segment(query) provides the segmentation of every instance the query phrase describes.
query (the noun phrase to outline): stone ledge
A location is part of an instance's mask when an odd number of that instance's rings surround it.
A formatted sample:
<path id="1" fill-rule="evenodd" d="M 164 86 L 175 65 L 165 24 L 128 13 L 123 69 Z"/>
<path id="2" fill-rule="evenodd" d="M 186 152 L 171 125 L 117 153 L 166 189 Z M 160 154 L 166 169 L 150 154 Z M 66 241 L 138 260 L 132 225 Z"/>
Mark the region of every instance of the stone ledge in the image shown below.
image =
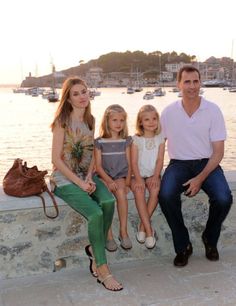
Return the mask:
<path id="1" fill-rule="evenodd" d="M 41 208 L 42 206 L 42 202 L 40 198 L 35 196 L 20 198 L 9 196 L 5 194 L 1 185 L 0 186 L 0 212 L 3 211 L 24 209 L 28 209 Z M 226 177 L 232 190 L 236 190 L 236 171 L 228 171 L 224 173 Z M 47 193 L 42 194 L 44 195 L 46 201 L 46 205 L 47 207 L 51 207 L 52 206 L 52 202 L 50 198 Z M 56 200 L 57 202 L 59 207 L 62 206 L 66 205 L 64 201 L 57 197 L 56 196 Z M 128 200 L 133 200 L 134 198 L 132 192 L 128 192 Z"/>
<path id="2" fill-rule="evenodd" d="M 59 214 L 58 218 L 51 220 L 45 217 L 42 207 L 41 199 L 36 197 L 22 198 L 17 198 L 6 196 L 1 189 L 0 198 L 0 279 L 53 272 L 56 259 L 65 259 L 68 270 L 79 266 L 88 267 L 88 259 L 84 251 L 85 244 L 88 244 L 87 229 L 87 223 L 85 219 L 75 212 L 67 205 L 62 200 L 58 199 L 59 209 Z M 129 205 L 128 228 L 130 237 L 133 243 L 133 247 L 130 251 L 126 251 L 119 247 L 117 252 L 111 253 L 107 253 L 109 263 L 124 262 L 140 259 L 149 259 L 153 258 L 158 259 L 159 256 L 170 254 L 174 254 L 171 232 L 159 207 L 152 216 L 152 223 L 159 238 L 156 247 L 152 250 L 147 250 L 144 245 L 140 245 L 135 238 L 136 233 L 139 222 L 139 218 L 133 198 L 132 193 L 129 193 Z M 196 197 L 189 199 L 183 195 L 183 212 L 185 223 L 188 228 L 193 246 L 194 252 L 203 251 L 203 247 L 201 241 L 201 234 L 204 229 L 207 218 L 208 209 L 207 196 L 201 191 Z M 236 244 L 236 207 L 233 205 L 229 215 L 222 226 L 221 238 L 219 242 L 219 249 Z M 119 222 L 116 210 L 113 222 L 113 231 L 116 242 L 119 232 Z M 45 196 L 49 213 L 54 213 L 49 197 Z M 231 181 L 230 186 L 233 192 L 234 200 L 236 197 L 236 181 Z"/>

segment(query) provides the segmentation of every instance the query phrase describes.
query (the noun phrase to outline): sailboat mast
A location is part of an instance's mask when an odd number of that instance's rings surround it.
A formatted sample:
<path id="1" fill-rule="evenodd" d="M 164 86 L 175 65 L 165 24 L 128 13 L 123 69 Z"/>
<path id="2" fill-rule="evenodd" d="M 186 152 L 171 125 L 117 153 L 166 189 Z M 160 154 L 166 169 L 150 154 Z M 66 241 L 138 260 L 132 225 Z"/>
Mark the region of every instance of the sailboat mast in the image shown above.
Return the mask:
<path id="1" fill-rule="evenodd" d="M 231 86 L 235 86 L 234 82 L 235 84 L 234 69 L 234 39 L 232 39 L 232 46 L 231 51 L 232 65 L 232 71 L 231 82 Z"/>

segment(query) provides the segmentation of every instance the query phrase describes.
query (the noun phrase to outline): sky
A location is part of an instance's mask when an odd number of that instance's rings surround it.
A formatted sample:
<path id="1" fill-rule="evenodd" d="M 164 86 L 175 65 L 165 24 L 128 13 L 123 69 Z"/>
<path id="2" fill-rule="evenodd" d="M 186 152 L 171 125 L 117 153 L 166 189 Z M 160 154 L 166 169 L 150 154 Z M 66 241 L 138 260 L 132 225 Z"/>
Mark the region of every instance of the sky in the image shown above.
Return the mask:
<path id="1" fill-rule="evenodd" d="M 155 51 L 185 53 L 189 55 L 196 55 L 198 61 L 203 61 L 212 56 L 218 57 L 227 56 L 236 59 L 236 0 L 200 0 L 196 1 L 186 0 L 65 0 L 2 0 L 0 4 L 0 84 L 19 84 L 30 72 L 34 76 L 39 76 L 49 74 L 53 63 L 58 71 L 79 65 L 79 61 L 83 60 L 85 62 L 111 52 L 142 51 L 146 53 Z"/>

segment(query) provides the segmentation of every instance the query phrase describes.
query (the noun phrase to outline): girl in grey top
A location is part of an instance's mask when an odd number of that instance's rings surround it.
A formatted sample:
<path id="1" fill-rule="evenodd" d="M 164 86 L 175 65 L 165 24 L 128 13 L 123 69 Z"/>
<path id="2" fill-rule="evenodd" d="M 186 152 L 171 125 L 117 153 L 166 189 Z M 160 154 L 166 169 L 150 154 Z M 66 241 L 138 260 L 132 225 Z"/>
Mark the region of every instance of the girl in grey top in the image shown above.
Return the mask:
<path id="1" fill-rule="evenodd" d="M 114 104 L 109 106 L 105 111 L 101 124 L 100 131 L 100 137 L 95 140 L 95 153 L 96 171 L 106 184 L 109 189 L 114 195 L 116 199 L 120 225 L 119 239 L 122 248 L 127 249 L 132 248 L 132 243 L 128 235 L 127 228 L 128 208 L 127 193 L 129 189 L 131 176 L 130 161 L 130 146 L 133 139 L 128 134 L 127 121 L 127 114 L 121 105 Z M 117 245 L 113 237 L 112 231 L 110 227 L 106 244 L 107 251 L 114 251 L 117 249 Z"/>

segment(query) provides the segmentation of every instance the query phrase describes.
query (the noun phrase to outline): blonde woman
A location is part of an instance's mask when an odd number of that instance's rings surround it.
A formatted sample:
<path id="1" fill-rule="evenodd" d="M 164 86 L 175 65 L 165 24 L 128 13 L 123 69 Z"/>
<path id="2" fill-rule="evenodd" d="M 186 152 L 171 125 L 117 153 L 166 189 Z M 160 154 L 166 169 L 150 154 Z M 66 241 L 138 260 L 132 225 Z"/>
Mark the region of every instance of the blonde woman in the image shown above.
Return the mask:
<path id="1" fill-rule="evenodd" d="M 134 194 L 136 205 L 140 218 L 140 222 L 136 238 L 139 243 L 145 243 L 145 245 L 148 249 L 152 249 L 156 243 L 155 231 L 152 227 L 151 222 L 151 217 L 157 206 L 158 200 L 158 194 L 160 189 L 161 173 L 163 167 L 164 153 L 165 148 L 164 139 L 161 133 L 161 129 L 159 115 L 155 107 L 151 105 L 145 105 L 138 111 L 136 122 L 136 134 L 133 138 L 133 142 L 131 148 L 131 161 L 133 176 L 134 176 L 131 182 L 131 188 Z M 148 201 L 145 196 L 146 188 L 149 192 Z"/>

